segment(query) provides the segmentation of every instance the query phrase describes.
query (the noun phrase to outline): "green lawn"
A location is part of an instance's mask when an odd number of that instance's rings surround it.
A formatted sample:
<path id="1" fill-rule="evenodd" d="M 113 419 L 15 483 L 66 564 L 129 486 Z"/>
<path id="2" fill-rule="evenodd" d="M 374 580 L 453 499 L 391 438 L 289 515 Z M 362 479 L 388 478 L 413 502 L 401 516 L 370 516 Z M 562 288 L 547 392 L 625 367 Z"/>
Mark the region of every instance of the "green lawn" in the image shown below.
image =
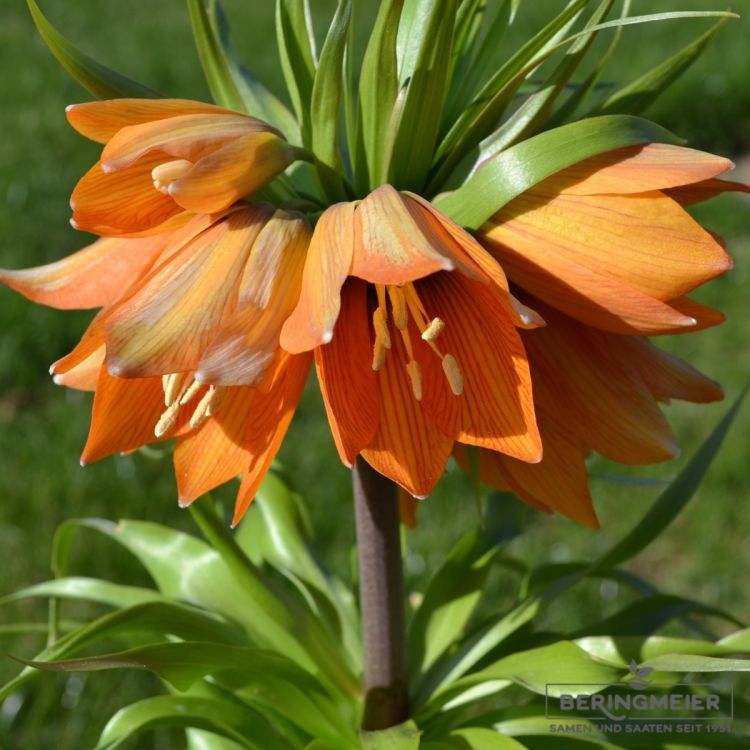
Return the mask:
<path id="1" fill-rule="evenodd" d="M 79 516 L 134 517 L 191 529 L 190 517 L 177 507 L 169 462 L 137 455 L 113 458 L 81 470 L 77 459 L 86 436 L 91 397 L 55 387 L 47 375 L 48 364 L 72 348 L 91 313 L 64 313 L 35 306 L 0 287 L 0 547 L 4 554 L 0 595 L 48 577 L 50 545 L 55 528 L 66 519 Z M 88 97 L 57 65 L 37 37 L 21 0 L 0 9 L 0 267 L 23 267 L 59 258 L 88 241 L 68 226 L 67 195 L 96 154 L 96 147 L 75 134 L 64 121 L 63 106 Z M 700 599 L 750 619 L 750 605 L 744 581 L 750 567 L 747 448 L 750 443 L 750 410 L 745 408 L 700 493 L 672 529 L 631 566 L 668 592 Z M 47 0 L 41 5 L 66 33 L 99 59 L 168 95 L 206 99 L 208 95 L 191 42 L 187 14 L 180 0 L 136 5 L 123 23 L 123 4 L 112 0 Z M 738 158 L 750 151 L 750 60 L 746 44 L 750 22 L 734 22 L 707 55 L 650 114 L 694 145 Z M 124 674 L 43 678 L 0 714 L 0 748 L 83 748 L 92 746 L 105 718 L 121 705 L 157 685 L 148 675 Z M 731 401 L 747 383 L 750 355 L 745 339 L 750 303 L 746 290 L 750 269 L 750 202 L 728 195 L 695 211 L 706 227 L 725 235 L 736 261 L 735 271 L 700 292 L 699 298 L 726 311 L 730 320 L 718 330 L 662 340 L 664 345 L 722 382 Z M 306 495 L 323 559 L 347 578 L 353 539 L 349 478 L 336 457 L 315 385 L 310 383 L 280 458 Z M 534 561 L 576 559 L 607 547 L 645 513 L 659 489 L 612 481 L 605 477 L 671 478 L 684 461 L 633 471 L 594 458 L 592 486 L 604 529 L 594 534 L 563 519 L 519 510 L 517 520 L 527 532 L 510 544 L 510 552 Z M 412 587 L 417 590 L 461 532 L 477 521 L 470 489 L 463 476 L 450 471 L 442 485 L 421 509 L 419 529 L 410 534 L 406 564 Z M 261 79 L 274 85 L 279 79 L 272 46 L 272 4 L 269 0 L 226 2 L 244 58 Z M 627 29 L 620 64 L 607 72 L 611 81 L 623 70 L 634 76 L 705 29 L 706 22 L 691 21 L 659 27 Z M 727 403 L 703 407 L 678 403 L 666 409 L 688 457 L 726 410 Z M 75 553 L 74 571 L 131 582 L 144 576 L 125 556 L 112 556 L 109 548 L 87 539 Z M 583 591 L 580 612 L 551 612 L 574 625 L 581 613 L 590 618 L 610 612 L 621 599 L 619 591 Z M 511 50 L 520 37 L 563 2 L 527 3 L 527 18 L 506 42 Z M 724 9 L 724 2 L 636 3 L 635 12 L 701 8 Z M 3 609 L 0 623 L 44 618 L 43 608 L 28 604 Z M 33 639 L 7 639 L 0 647 L 30 656 L 41 644 Z M 173 748 L 173 736 L 145 737 L 138 748 Z M 334 2 L 313 3 L 327 18 Z M 0 662 L 0 678 L 13 674 L 14 666 Z M 234 486 L 217 493 L 230 503 Z"/>

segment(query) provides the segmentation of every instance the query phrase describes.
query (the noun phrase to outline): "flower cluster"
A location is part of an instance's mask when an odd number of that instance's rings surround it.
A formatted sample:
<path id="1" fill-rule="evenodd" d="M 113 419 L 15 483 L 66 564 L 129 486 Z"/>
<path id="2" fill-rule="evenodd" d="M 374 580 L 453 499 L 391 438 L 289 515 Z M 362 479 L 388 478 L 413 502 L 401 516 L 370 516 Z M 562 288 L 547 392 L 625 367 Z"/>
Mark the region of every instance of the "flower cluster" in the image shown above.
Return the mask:
<path id="1" fill-rule="evenodd" d="M 350 467 L 358 455 L 417 498 L 430 494 L 452 454 L 463 468 L 478 464 L 481 479 L 544 510 L 557 510 L 582 523 L 596 526 L 584 462 L 590 450 L 626 464 L 646 464 L 674 457 L 678 448 L 657 403 L 675 398 L 704 403 L 722 398 L 722 388 L 683 362 L 655 347 L 645 336 L 695 331 L 720 323 L 722 316 L 685 296 L 699 285 L 729 270 L 732 262 L 718 239 L 698 225 L 682 206 L 741 185 L 716 179 L 733 165 L 726 159 L 682 147 L 652 143 L 610 151 L 573 164 L 510 201 L 474 233 L 466 231 L 424 198 L 385 183 L 354 200 L 332 204 L 312 216 L 257 200 L 255 194 L 292 164 L 297 154 L 276 129 L 248 115 L 193 101 L 122 99 L 70 106 L 67 119 L 80 133 L 104 145 L 100 159 L 80 181 L 72 195 L 73 226 L 100 236 L 92 245 L 56 263 L 26 270 L 0 272 L 0 280 L 33 300 L 57 308 L 101 308 L 75 349 L 51 366 L 57 384 L 95 392 L 91 427 L 81 463 L 175 437 L 174 466 L 182 505 L 241 474 L 234 521 L 241 519 L 283 440 L 314 361 L 332 433 L 342 461 Z"/>

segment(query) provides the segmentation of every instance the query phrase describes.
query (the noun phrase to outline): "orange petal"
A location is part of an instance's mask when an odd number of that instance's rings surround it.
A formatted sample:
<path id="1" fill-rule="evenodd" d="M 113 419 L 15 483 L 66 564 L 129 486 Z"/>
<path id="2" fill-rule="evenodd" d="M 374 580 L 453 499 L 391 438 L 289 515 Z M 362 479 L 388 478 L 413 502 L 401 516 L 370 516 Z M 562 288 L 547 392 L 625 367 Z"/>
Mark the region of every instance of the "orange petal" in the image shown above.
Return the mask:
<path id="1" fill-rule="evenodd" d="M 122 128 L 147 122 L 184 115 L 197 114 L 232 114 L 231 110 L 196 101 L 180 99 L 142 99 L 125 98 L 68 105 L 66 115 L 71 126 L 84 136 L 101 143 L 106 143 Z"/>
<path id="2" fill-rule="evenodd" d="M 195 379 L 219 385 L 259 385 L 279 350 L 279 337 L 282 325 L 297 303 L 310 233 L 309 225 L 304 215 L 277 210 L 261 230 L 254 242 L 238 288 L 237 304 L 226 321 L 217 328 L 215 337 L 201 358 Z"/>
<path id="3" fill-rule="evenodd" d="M 54 362 L 50 368 L 50 374 L 56 376 L 66 374 L 83 363 L 103 348 L 105 343 L 104 330 L 104 324 L 109 314 L 108 310 L 102 310 L 93 319 L 77 345 L 69 354 Z"/>
<path id="4" fill-rule="evenodd" d="M 441 252 L 441 248 L 433 244 L 429 226 L 422 215 L 411 208 L 411 199 L 403 196 L 390 185 L 382 185 L 367 196 L 357 207 L 355 214 L 355 240 L 351 274 L 376 284 L 401 284 L 418 279 L 440 270 L 451 270 L 454 266 L 453 261 Z"/>
<path id="5" fill-rule="evenodd" d="M 164 237 L 141 239 L 104 238 L 73 254 L 53 263 L 22 270 L 0 270 L 0 280 L 33 301 L 60 309 L 84 309 L 104 306 L 116 300 L 124 290 L 140 277 L 164 247 Z"/>
<path id="6" fill-rule="evenodd" d="M 331 341 L 341 305 L 340 295 L 342 287 L 349 273 L 354 249 L 354 203 L 338 203 L 326 209 L 317 222 L 309 247 L 303 275 L 301 292 L 298 303 L 284 325 L 281 334 L 281 346 L 289 352 L 296 353 L 309 350 Z"/>
<path id="7" fill-rule="evenodd" d="M 342 315 L 331 342 L 315 349 L 315 358 L 320 387 L 335 443 L 342 461 L 346 466 L 351 467 L 360 451 L 371 442 L 378 428 L 379 410 L 378 385 L 377 375 L 371 366 L 372 349 L 366 284 L 353 278 L 345 285 L 342 296 Z"/>
<path id="8" fill-rule="evenodd" d="M 674 333 L 685 333 L 703 330 L 721 324 L 726 320 L 726 316 L 721 312 L 700 303 L 688 297 L 683 297 L 669 302 L 669 306 L 683 315 L 691 317 L 695 321 L 695 325 L 691 328 L 674 331 L 668 330 L 654 330 L 651 335 Z"/>
<path id="9" fill-rule="evenodd" d="M 667 194 L 682 205 L 690 205 L 699 202 L 704 201 L 726 192 L 739 192 L 750 193 L 750 184 L 729 181 L 717 179 L 709 179 L 701 182 L 667 190 Z"/>
<path id="10" fill-rule="evenodd" d="M 628 196 L 559 196 L 551 198 L 527 194 L 514 200 L 495 217 L 493 227 L 487 235 L 490 241 L 501 243 L 515 253 L 528 255 L 532 264 L 544 265 L 549 256 L 559 257 L 573 269 L 573 274 L 560 279 L 560 284 L 577 287 L 576 268 L 591 272 L 662 301 L 668 301 L 729 270 L 732 261 L 719 243 L 694 220 L 674 201 L 659 192 Z"/>
<path id="11" fill-rule="evenodd" d="M 313 356 L 308 353 L 298 355 L 283 354 L 284 361 L 279 375 L 272 388 L 268 393 L 258 392 L 252 404 L 252 409 L 244 444 L 251 457 L 245 469 L 242 482 L 236 500 L 232 525 L 237 525 L 249 507 L 266 473 L 278 451 L 292 419 L 306 382 Z"/>
<path id="12" fill-rule="evenodd" d="M 178 488 L 180 505 L 184 506 L 218 486 L 240 475 L 251 457 L 244 445 L 250 417 L 250 410 L 257 392 L 253 388 L 229 388 L 216 415 L 206 420 L 197 430 L 177 439 L 174 454 L 174 465 Z"/>
<path id="13" fill-rule="evenodd" d="M 154 151 L 160 152 L 160 163 L 169 160 L 165 154 L 177 159 L 185 159 L 194 162 L 230 141 L 255 132 L 261 132 L 270 129 L 258 120 L 239 114 L 230 113 L 226 114 L 193 114 L 152 121 L 122 128 L 111 139 L 102 151 L 101 162 L 105 172 L 118 171 L 131 165 L 137 160 Z"/>
<path id="14" fill-rule="evenodd" d="M 161 155 L 149 155 L 130 168 L 113 174 L 107 174 L 102 171 L 100 163 L 95 164 L 77 184 L 71 197 L 71 207 L 73 211 L 72 224 L 78 229 L 104 235 L 112 235 L 136 233 L 153 229 L 184 211 L 170 196 L 163 194 L 154 188 L 150 170 L 165 160 Z"/>
<path id="15" fill-rule="evenodd" d="M 195 369 L 229 306 L 233 304 L 237 287 L 252 244 L 265 220 L 265 210 L 249 206 L 216 223 L 169 258 L 149 274 L 134 294 L 115 308 L 106 324 L 107 346 L 107 362 L 111 373 L 124 377 L 140 377 Z"/>
<path id="16" fill-rule="evenodd" d="M 539 407 L 591 448 L 613 460 L 629 464 L 647 464 L 666 460 L 679 454 L 669 426 L 626 349 L 618 346 L 622 338 L 580 324 L 540 305 L 548 327 L 522 334 L 534 378 L 535 399 Z"/>
<path id="17" fill-rule="evenodd" d="M 705 376 L 686 362 L 656 347 L 645 339 L 637 337 L 621 337 L 616 343 L 636 365 L 645 384 L 656 399 L 662 401 L 668 401 L 673 398 L 698 403 L 706 403 L 722 400 L 724 395 L 722 387 Z"/>
<path id="18" fill-rule="evenodd" d="M 476 279 L 476 275 L 465 273 L 465 265 L 472 264 L 480 273 L 480 277 L 487 279 L 494 285 L 501 301 L 507 312 L 518 327 L 529 329 L 544 325 L 543 319 L 534 311 L 524 305 L 510 293 L 508 281 L 504 271 L 495 258 L 470 234 L 421 197 L 415 195 L 411 196 L 437 220 L 458 246 L 457 251 L 452 257 L 463 256 L 465 260 L 459 269 L 471 278 Z"/>
<path id="19" fill-rule="evenodd" d="M 105 358 L 105 347 L 102 345 L 92 353 L 75 365 L 66 369 L 64 373 L 54 375 L 53 379 L 55 384 L 78 390 L 87 391 L 95 391 L 99 378 L 100 371 Z"/>
<path id="20" fill-rule="evenodd" d="M 417 526 L 417 512 L 420 501 L 405 491 L 401 486 L 396 489 L 398 493 L 399 513 L 401 522 L 410 529 L 415 529 Z"/>
<path id="21" fill-rule="evenodd" d="M 484 463 L 494 464 L 512 492 L 533 505 L 541 504 L 557 511 L 577 522 L 594 529 L 599 527 L 588 486 L 588 478 L 584 457 L 584 449 L 581 441 L 540 411 L 538 415 L 545 457 L 537 464 L 525 463 L 502 454 L 484 450 L 480 451 L 480 475 Z"/>
<path id="22" fill-rule="evenodd" d="M 127 452 L 156 441 L 153 430 L 164 409 L 164 396 L 161 378 L 123 379 L 111 376 L 103 365 L 96 388 L 90 431 L 81 459 L 82 464 L 90 463 L 117 452 Z"/>
<path id="23" fill-rule="evenodd" d="M 184 175 L 170 184 L 169 195 L 185 209 L 199 213 L 212 213 L 227 207 L 239 199 L 254 193 L 279 174 L 293 161 L 292 151 L 287 143 L 272 133 L 260 132 L 243 136 L 230 141 L 217 150 L 203 157 Z"/>
<path id="24" fill-rule="evenodd" d="M 454 355 L 463 376 L 463 393 L 457 397 L 451 392 L 436 354 L 417 338 L 419 359 L 425 378 L 423 404 L 426 412 L 442 430 L 460 442 L 486 447 L 512 455 L 522 460 L 534 462 L 541 458 L 541 444 L 535 421 L 530 372 L 524 348 L 518 333 L 493 288 L 473 282 L 457 273 L 435 275 L 419 283 L 417 287 L 429 316 L 440 317 L 445 326 L 437 342 L 441 352 Z"/>
<path id="25" fill-rule="evenodd" d="M 408 375 L 405 368 L 407 360 L 400 337 L 396 336 L 383 366 L 378 372 L 380 396 L 380 413 L 378 429 L 370 445 L 361 452 L 362 457 L 377 471 L 394 481 L 413 495 L 423 497 L 429 494 L 442 476 L 454 441 L 429 420 L 421 405 L 414 397 Z"/>
<path id="26" fill-rule="evenodd" d="M 652 143 L 644 146 L 632 146 L 600 154 L 577 163 L 548 178 L 534 187 L 531 192 L 541 195 L 554 195 L 561 192 L 569 195 L 624 194 L 641 193 L 675 187 L 706 180 L 733 168 L 733 163 L 728 159 L 709 153 L 667 144 Z"/>

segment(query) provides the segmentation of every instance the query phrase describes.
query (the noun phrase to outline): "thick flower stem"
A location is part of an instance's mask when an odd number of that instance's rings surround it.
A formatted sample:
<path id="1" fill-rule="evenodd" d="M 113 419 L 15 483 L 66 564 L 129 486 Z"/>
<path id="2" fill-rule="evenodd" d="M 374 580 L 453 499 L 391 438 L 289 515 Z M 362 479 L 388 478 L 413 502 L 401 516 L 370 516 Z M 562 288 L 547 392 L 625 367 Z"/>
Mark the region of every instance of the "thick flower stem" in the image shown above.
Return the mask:
<path id="1" fill-rule="evenodd" d="M 406 652 L 404 594 L 400 540 L 400 519 L 395 485 L 358 458 L 353 470 L 353 480 L 356 516 L 363 642 L 363 663 L 365 704 L 362 728 L 366 730 L 384 729 L 404 722 L 408 717 L 407 667 Z"/>

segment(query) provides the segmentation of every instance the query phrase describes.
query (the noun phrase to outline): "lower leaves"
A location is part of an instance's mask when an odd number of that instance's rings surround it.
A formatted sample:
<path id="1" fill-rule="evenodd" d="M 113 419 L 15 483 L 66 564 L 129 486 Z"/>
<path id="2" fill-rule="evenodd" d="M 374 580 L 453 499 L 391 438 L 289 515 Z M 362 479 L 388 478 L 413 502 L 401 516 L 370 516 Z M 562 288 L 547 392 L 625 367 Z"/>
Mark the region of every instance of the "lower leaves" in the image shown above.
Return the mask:
<path id="1" fill-rule="evenodd" d="M 720 609 L 663 593 L 621 568 L 672 522 L 694 493 L 738 410 L 736 405 L 651 509 L 648 533 L 632 533 L 597 560 L 532 567 L 504 555 L 501 545 L 508 539 L 489 524 L 464 536 L 434 575 L 411 618 L 409 634 L 411 721 L 383 731 L 361 732 L 359 616 L 354 593 L 320 566 L 310 546 L 299 500 L 276 473 L 268 477 L 244 528 L 236 538 L 227 534 L 210 499 L 202 500 L 195 518 L 207 541 L 153 524 L 125 521 L 116 525 L 94 520 L 68 522 L 58 534 L 53 567 L 59 577 L 1 598 L 0 607 L 27 598 L 82 601 L 105 606 L 111 611 L 83 625 L 63 619 L 55 624 L 60 636 L 32 659 L 14 658 L 25 666 L 21 673 L 0 689 L 3 700 L 44 671 L 150 670 L 161 678 L 166 692 L 122 707 L 104 726 L 96 750 L 113 750 L 143 732 L 163 728 L 184 730 L 189 750 L 536 750 L 610 748 L 696 748 L 696 738 L 675 728 L 657 737 L 618 731 L 612 722 L 591 721 L 587 716 L 550 720 L 550 708 L 568 691 L 584 697 L 623 691 L 632 695 L 670 695 L 678 689 L 699 698 L 709 690 L 721 701 L 730 701 L 731 685 L 709 674 L 750 672 L 750 628 Z M 67 575 L 67 553 L 74 533 L 102 533 L 131 552 L 149 571 L 155 586 L 125 586 L 104 580 Z M 623 582 L 636 597 L 611 616 L 570 631 L 541 629 L 539 620 L 552 600 L 575 608 L 577 587 L 591 579 Z M 489 571 L 497 565 L 517 576 L 517 603 L 508 610 L 487 615 L 486 587 Z M 747 734 L 733 732 L 702 732 L 699 741 L 702 748 L 746 747 Z M 714 638 L 703 621 L 708 616 L 735 629 L 729 636 Z M 747 707 L 738 694 L 735 701 L 735 723 L 747 718 Z M 40 622 L 25 627 L 29 634 L 46 630 Z M 102 654 L 103 645 L 115 642 L 121 648 Z M 577 733 L 564 732 L 571 723 L 583 728 Z"/>

